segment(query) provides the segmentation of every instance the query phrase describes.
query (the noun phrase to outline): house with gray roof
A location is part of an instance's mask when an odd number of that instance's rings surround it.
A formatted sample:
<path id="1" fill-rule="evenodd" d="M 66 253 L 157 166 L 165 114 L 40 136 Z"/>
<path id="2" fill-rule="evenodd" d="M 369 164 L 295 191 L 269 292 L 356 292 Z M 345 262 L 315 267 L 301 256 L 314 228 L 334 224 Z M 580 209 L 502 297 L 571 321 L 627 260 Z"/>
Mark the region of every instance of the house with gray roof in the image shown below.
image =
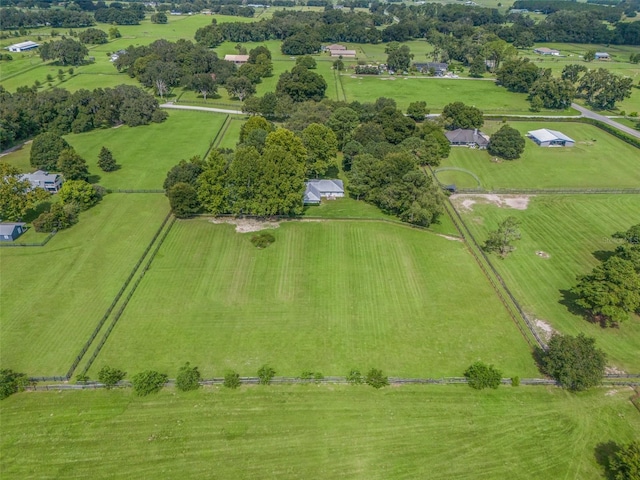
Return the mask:
<path id="1" fill-rule="evenodd" d="M 442 76 L 446 74 L 448 70 L 449 66 L 447 63 L 439 62 L 416 62 L 413 64 L 416 69 L 422 73 L 428 73 L 433 72 L 434 75 L 438 76 Z"/>
<path id="2" fill-rule="evenodd" d="M 487 148 L 490 140 L 490 137 L 477 129 L 458 129 L 446 132 L 445 134 L 451 146 L 460 146 L 483 149 Z"/>
<path id="3" fill-rule="evenodd" d="M 561 132 L 548 129 L 538 129 L 540 130 L 530 131 L 526 135 L 537 144 L 542 147 L 572 147 L 575 145 L 575 141 Z"/>
<path id="4" fill-rule="evenodd" d="M 0 241 L 14 241 L 26 231 L 26 223 L 20 222 L 0 222 Z"/>
<path id="5" fill-rule="evenodd" d="M 33 188 L 42 188 L 52 193 L 58 192 L 62 185 L 63 181 L 62 176 L 57 173 L 51 173 L 40 170 L 33 173 L 21 175 L 20 180 L 28 180 L 31 184 Z"/>
<path id="6" fill-rule="evenodd" d="M 304 205 L 316 205 L 320 204 L 322 198 L 332 199 L 344 197 L 344 186 L 342 180 L 334 179 L 318 179 L 307 181 L 304 196 Z"/>

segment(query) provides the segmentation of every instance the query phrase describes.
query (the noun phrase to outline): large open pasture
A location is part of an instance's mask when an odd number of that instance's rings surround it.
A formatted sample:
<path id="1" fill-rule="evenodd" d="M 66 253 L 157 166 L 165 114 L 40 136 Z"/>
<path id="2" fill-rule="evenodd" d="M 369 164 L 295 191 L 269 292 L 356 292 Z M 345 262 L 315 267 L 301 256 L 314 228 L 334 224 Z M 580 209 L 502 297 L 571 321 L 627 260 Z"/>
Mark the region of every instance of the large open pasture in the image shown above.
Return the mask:
<path id="1" fill-rule="evenodd" d="M 182 159 L 187 160 L 196 155 L 203 157 L 222 126 L 226 115 L 206 112 L 169 110 L 169 119 L 162 123 L 135 127 L 123 127 L 96 130 L 81 134 L 73 134 L 66 136 L 67 140 L 81 156 L 87 160 L 94 181 L 108 188 L 119 189 L 161 189 L 168 170 Z M 97 167 L 98 155 L 103 145 L 112 151 L 114 157 L 121 168 L 113 172 L 105 173 Z"/>
<path id="2" fill-rule="evenodd" d="M 2 425 L 0 468 L 6 478 L 164 478 L 303 479 L 314 478 L 383 480 L 415 478 L 426 479 L 594 479 L 603 478 L 603 470 L 596 460 L 596 446 L 610 442 L 627 443 L 638 436 L 640 416 L 628 400 L 632 390 L 625 388 L 608 392 L 602 389 L 575 395 L 550 387 L 502 387 L 495 391 L 472 392 L 467 386 L 433 386 L 389 388 L 375 392 L 370 386 L 309 386 L 244 387 L 236 391 L 208 388 L 188 394 L 167 390 L 152 398 L 135 398 L 130 390 L 33 393 L 19 394 L 3 402 L 0 418 Z"/>
<path id="3" fill-rule="evenodd" d="M 527 137 L 525 141 L 525 151 L 519 160 L 497 162 L 487 151 L 460 147 L 452 148 L 450 156 L 442 162 L 442 167 L 458 167 L 473 173 L 479 178 L 483 189 L 518 188 L 534 189 L 544 188 L 640 188 L 640 156 L 637 149 L 596 127 L 587 124 L 559 122 L 510 122 L 509 125 L 518 130 L 525 136 L 528 131 L 545 128 L 561 131 L 576 141 L 576 146 L 568 148 L 546 148 L 540 147 Z M 460 187 L 475 188 L 475 179 L 470 175 L 460 172 L 455 173 L 444 172 L 437 177 L 444 183 L 454 183 L 458 179 L 463 182 Z M 490 135 L 500 128 L 501 122 L 486 122 L 482 130 Z"/>
<path id="4" fill-rule="evenodd" d="M 444 106 L 451 102 L 458 101 L 477 107 L 486 113 L 495 114 L 530 114 L 529 104 L 526 100 L 526 94 L 509 93 L 504 87 L 498 87 L 492 80 L 449 79 L 421 76 L 370 76 L 343 74 L 339 77 L 345 91 L 347 101 L 358 101 L 362 102 L 373 101 L 380 96 L 395 99 L 399 108 L 405 110 L 411 102 L 422 100 L 427 102 L 427 106 L 433 113 L 440 112 Z M 567 115 L 573 112 L 544 111 L 544 114 L 555 115 Z"/>
<path id="5" fill-rule="evenodd" d="M 1 341 L 0 364 L 35 376 L 64 374 L 120 288 L 168 212 L 168 203 L 164 195 L 138 195 L 112 194 L 106 196 L 99 204 L 81 215 L 79 223 L 68 230 L 60 231 L 45 247 L 0 247 L 0 335 Z"/>
<path id="6" fill-rule="evenodd" d="M 507 376 L 536 374 L 527 345 L 462 242 L 406 227 L 375 222 L 332 221 L 289 222 L 272 231 L 277 241 L 265 250 L 257 250 L 249 241 L 252 234 L 237 234 L 232 225 L 217 225 L 205 218 L 177 222 L 91 370 L 92 375 L 105 364 L 133 371 L 154 367 L 174 375 L 179 364 L 187 360 L 199 364 L 205 376 L 219 375 L 230 369 L 252 376 L 263 363 L 268 363 L 283 375 L 296 376 L 307 370 L 340 376 L 353 367 L 364 369 L 376 366 L 392 375 L 409 376 L 460 375 L 471 362 L 480 359 L 497 365 Z"/>
<path id="7" fill-rule="evenodd" d="M 578 196 L 532 196 L 526 210 L 500 208 L 477 199 L 480 203 L 472 205 L 472 209 L 458 208 L 479 242 L 484 242 L 488 231 L 495 229 L 498 223 L 508 216 L 515 216 L 521 223 L 522 239 L 516 243 L 516 249 L 505 261 L 495 257 L 490 257 L 512 291 L 532 318 L 544 321 L 560 332 L 574 335 L 582 332 L 597 339 L 598 345 L 608 354 L 610 363 L 624 370 L 634 373 L 640 371 L 640 318 L 636 317 L 622 324 L 620 328 L 604 329 L 571 312 L 566 292 L 576 284 L 576 276 L 589 273 L 599 262 L 594 254 L 613 251 L 618 244 L 610 236 L 640 222 L 640 195 L 603 196 L 599 195 L 582 195 Z M 465 197 L 454 200 L 458 206 Z M 537 254 L 543 251 L 549 258 Z"/>

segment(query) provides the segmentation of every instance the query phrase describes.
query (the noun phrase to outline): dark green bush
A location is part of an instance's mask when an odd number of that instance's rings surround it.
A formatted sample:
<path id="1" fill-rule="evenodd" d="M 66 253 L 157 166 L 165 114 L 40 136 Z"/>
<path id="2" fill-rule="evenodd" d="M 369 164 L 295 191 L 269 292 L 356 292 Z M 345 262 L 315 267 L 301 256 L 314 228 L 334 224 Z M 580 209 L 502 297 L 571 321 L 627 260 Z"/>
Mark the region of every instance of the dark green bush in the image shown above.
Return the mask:
<path id="1" fill-rule="evenodd" d="M 225 374 L 223 385 L 228 388 L 234 389 L 238 388 L 241 384 L 240 377 L 238 373 L 234 372 L 227 372 L 229 373 Z"/>
<path id="2" fill-rule="evenodd" d="M 363 379 L 362 375 L 360 371 L 356 369 L 353 369 L 347 374 L 346 379 L 349 384 L 361 384 L 363 383 Z"/>
<path id="3" fill-rule="evenodd" d="M 275 237 L 270 233 L 265 232 L 260 234 L 254 235 L 252 236 L 251 241 L 254 246 L 260 249 L 266 248 L 274 242 L 275 242 Z"/>
<path id="4" fill-rule="evenodd" d="M 106 366 L 104 366 L 98 373 L 98 379 L 100 383 L 104 384 L 107 389 L 109 389 L 125 378 L 126 374 L 124 371 Z"/>
<path id="5" fill-rule="evenodd" d="M 370 369 L 365 378 L 365 382 L 375 388 L 378 389 L 389 385 L 388 377 L 384 375 L 382 371 L 378 369 L 374 368 Z"/>
<path id="6" fill-rule="evenodd" d="M 274 369 L 267 365 L 263 365 L 258 371 L 258 376 L 260 380 L 260 384 L 265 385 L 269 385 L 276 373 Z"/>
<path id="7" fill-rule="evenodd" d="M 132 381 L 134 392 L 139 396 L 146 396 L 150 394 L 159 392 L 162 388 L 168 379 L 168 375 L 157 372 L 157 371 L 148 370 L 137 374 L 131 379 Z"/>
<path id="8" fill-rule="evenodd" d="M 179 390 L 184 391 L 189 391 L 198 389 L 200 386 L 201 375 L 197 366 L 191 367 L 189 361 L 179 369 L 179 371 L 176 380 L 176 386 Z"/>
<path id="9" fill-rule="evenodd" d="M 472 388 L 480 390 L 488 387 L 490 388 L 497 389 L 501 382 L 501 372 L 494 368 L 493 365 L 488 365 L 479 361 L 473 364 L 465 371 L 464 375 L 467 379 L 469 384 Z"/>

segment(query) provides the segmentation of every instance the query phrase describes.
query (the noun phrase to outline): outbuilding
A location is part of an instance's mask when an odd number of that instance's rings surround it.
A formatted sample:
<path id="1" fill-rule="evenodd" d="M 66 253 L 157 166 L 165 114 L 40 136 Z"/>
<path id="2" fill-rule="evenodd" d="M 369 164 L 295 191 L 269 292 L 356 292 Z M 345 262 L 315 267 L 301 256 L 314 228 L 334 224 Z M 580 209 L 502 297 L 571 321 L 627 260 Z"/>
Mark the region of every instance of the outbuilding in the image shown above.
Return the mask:
<path id="1" fill-rule="evenodd" d="M 14 241 L 26 231 L 26 224 L 21 222 L 0 222 L 0 241 Z"/>
<path id="2" fill-rule="evenodd" d="M 26 51 L 39 47 L 39 44 L 35 42 L 31 41 L 25 41 L 27 42 L 23 42 L 15 44 L 9 46 L 8 49 L 11 52 L 17 52 L 17 53 Z"/>
<path id="3" fill-rule="evenodd" d="M 596 52 L 595 55 L 595 59 L 598 60 L 610 60 L 610 55 L 606 52 Z"/>
<path id="4" fill-rule="evenodd" d="M 541 55 L 560 56 L 560 51 L 553 49 L 552 49 L 545 47 L 542 47 L 534 49 L 534 53 Z"/>
<path id="5" fill-rule="evenodd" d="M 352 58 L 356 58 L 357 54 L 357 50 L 348 50 L 344 49 L 346 50 L 330 50 L 330 56 L 333 57 Z"/>
<path id="6" fill-rule="evenodd" d="M 542 147 L 572 147 L 575 145 L 575 141 L 561 132 L 548 129 L 538 129 L 540 130 L 530 131 L 526 135 L 537 144 Z"/>

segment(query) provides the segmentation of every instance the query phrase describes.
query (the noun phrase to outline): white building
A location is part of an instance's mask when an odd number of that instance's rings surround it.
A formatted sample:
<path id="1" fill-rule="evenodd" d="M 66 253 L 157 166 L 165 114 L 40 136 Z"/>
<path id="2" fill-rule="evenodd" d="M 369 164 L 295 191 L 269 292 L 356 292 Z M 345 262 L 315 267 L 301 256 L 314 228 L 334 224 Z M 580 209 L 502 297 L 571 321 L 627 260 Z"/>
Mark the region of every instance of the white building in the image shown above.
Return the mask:
<path id="1" fill-rule="evenodd" d="M 8 49 L 11 52 L 22 52 L 30 50 L 39 47 L 39 46 L 40 45 L 35 42 L 31 41 L 26 41 L 9 46 Z"/>
<path id="2" fill-rule="evenodd" d="M 237 65 L 242 65 L 247 63 L 249 59 L 249 55 L 236 55 L 229 54 L 225 55 L 224 60 L 227 61 L 232 62 Z"/>
<path id="3" fill-rule="evenodd" d="M 334 199 L 344 197 L 344 186 L 342 180 L 334 179 L 319 179 L 315 180 L 309 180 L 306 184 L 306 189 L 304 195 L 304 205 L 315 205 L 320 204 L 322 198 Z"/>
<path id="4" fill-rule="evenodd" d="M 575 141 L 561 132 L 547 129 L 538 129 L 540 130 L 530 131 L 526 135 L 538 145 L 542 147 L 572 147 L 575 145 Z"/>

